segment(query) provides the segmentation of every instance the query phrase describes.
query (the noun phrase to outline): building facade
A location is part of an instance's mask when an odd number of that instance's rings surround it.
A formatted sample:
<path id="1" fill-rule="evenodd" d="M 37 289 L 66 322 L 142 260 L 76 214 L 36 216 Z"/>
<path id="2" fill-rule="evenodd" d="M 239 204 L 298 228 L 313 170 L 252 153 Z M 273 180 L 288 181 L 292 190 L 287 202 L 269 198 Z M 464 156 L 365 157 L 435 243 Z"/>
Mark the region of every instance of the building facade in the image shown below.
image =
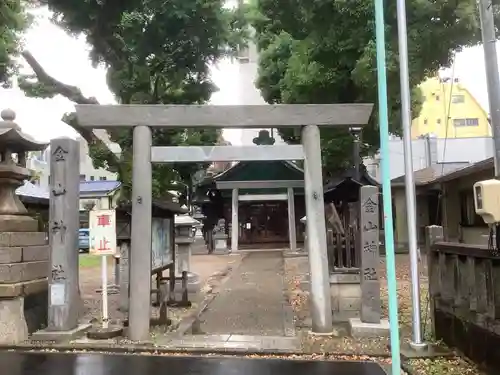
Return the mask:
<path id="1" fill-rule="evenodd" d="M 494 155 L 494 147 L 492 137 L 456 138 L 442 139 L 430 136 L 427 136 L 412 140 L 412 148 L 413 170 L 417 171 L 438 163 L 465 163 L 469 164 L 478 162 Z M 389 142 L 390 176 L 391 180 L 405 174 L 403 141 L 398 138 L 394 137 Z M 369 158 L 365 158 L 364 162 L 368 171 L 377 181 L 381 182 L 380 154 L 374 156 Z"/>
<path id="2" fill-rule="evenodd" d="M 426 80 L 420 86 L 424 99 L 421 111 L 419 117 L 414 119 L 412 125 L 411 134 L 414 139 L 426 134 L 432 134 L 439 138 L 461 138 L 488 137 L 492 134 L 491 129 L 486 112 L 474 97 L 460 82 L 457 78 L 442 78 L 434 77 Z"/>

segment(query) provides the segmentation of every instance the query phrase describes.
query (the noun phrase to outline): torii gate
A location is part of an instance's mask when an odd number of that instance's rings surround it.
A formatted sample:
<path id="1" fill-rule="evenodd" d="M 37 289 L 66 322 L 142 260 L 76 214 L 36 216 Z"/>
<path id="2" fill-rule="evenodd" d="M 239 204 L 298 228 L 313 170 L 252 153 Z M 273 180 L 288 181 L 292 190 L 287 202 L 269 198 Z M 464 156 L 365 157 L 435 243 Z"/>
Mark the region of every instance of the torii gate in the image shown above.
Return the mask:
<path id="1" fill-rule="evenodd" d="M 330 333 L 332 329 L 332 317 L 323 196 L 323 181 L 319 126 L 361 126 L 367 124 L 372 111 L 372 104 L 307 104 L 303 105 L 247 105 L 225 106 L 201 105 L 75 105 L 78 122 L 81 127 L 99 129 L 110 129 L 133 127 L 132 233 L 131 240 L 129 335 L 131 340 L 140 341 L 149 339 L 150 304 L 151 228 L 152 177 L 152 163 L 279 160 L 304 160 L 304 173 L 307 226 L 307 246 L 309 254 L 311 298 L 312 331 L 316 333 Z M 302 145 L 277 145 L 264 148 L 256 146 L 152 147 L 152 128 L 210 128 L 249 128 L 290 127 L 301 128 Z"/>

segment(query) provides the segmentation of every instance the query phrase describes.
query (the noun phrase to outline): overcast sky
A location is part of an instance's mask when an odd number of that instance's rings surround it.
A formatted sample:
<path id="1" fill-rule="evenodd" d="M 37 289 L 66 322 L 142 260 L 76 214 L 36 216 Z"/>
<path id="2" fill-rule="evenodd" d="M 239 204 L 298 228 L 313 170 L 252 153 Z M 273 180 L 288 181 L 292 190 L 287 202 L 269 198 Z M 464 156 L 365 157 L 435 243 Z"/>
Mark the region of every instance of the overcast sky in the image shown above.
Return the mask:
<path id="1" fill-rule="evenodd" d="M 102 68 L 93 69 L 88 60 L 88 48 L 82 38 L 76 39 L 69 36 L 63 31 L 50 23 L 40 12 L 40 17 L 26 36 L 26 47 L 49 73 L 60 81 L 80 87 L 85 95 L 96 97 L 102 104 L 113 103 L 114 100 L 105 83 L 105 72 Z M 8 90 L 0 89 L 0 109 L 11 108 L 17 112 L 17 123 L 28 133 L 40 140 L 46 141 L 58 136 L 75 136 L 73 130 L 60 121 L 63 114 L 73 109 L 73 103 L 61 97 L 50 99 L 40 99 L 26 98 L 20 90 L 14 88 Z M 488 110 L 483 50 L 478 46 L 458 53 L 456 59 L 455 74 L 485 108 Z M 212 69 L 213 78 L 220 91 L 213 95 L 212 104 L 241 104 L 241 91 L 249 86 L 239 83 L 238 64 L 225 60 Z M 229 130 L 224 133 L 225 138 L 233 144 L 237 145 L 241 143 L 241 130 Z"/>

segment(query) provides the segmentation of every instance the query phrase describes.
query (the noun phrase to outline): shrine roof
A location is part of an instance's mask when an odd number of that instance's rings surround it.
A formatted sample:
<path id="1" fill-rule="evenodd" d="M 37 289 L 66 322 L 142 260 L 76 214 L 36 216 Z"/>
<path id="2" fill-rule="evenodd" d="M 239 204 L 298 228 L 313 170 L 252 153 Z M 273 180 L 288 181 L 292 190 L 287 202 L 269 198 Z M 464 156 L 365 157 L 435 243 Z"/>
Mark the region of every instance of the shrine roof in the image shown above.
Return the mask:
<path id="1" fill-rule="evenodd" d="M 121 183 L 120 181 L 106 180 L 100 180 L 96 181 L 80 181 L 80 194 L 84 194 L 99 193 L 101 192 L 106 194 L 111 192 L 115 190 L 120 187 Z"/>
<path id="2" fill-rule="evenodd" d="M 248 181 L 252 180 L 256 181 L 277 180 L 303 180 L 304 176 L 304 173 L 302 169 L 294 163 L 289 161 L 251 161 L 247 162 L 238 162 L 226 170 L 218 174 L 212 176 L 208 176 L 198 184 L 200 186 L 210 184 L 217 181 Z"/>
<path id="3" fill-rule="evenodd" d="M 375 186 L 379 186 L 379 183 L 371 176 L 362 164 L 360 167 L 360 176 L 359 181 L 355 179 L 356 172 L 353 167 L 340 173 L 336 176 L 328 180 L 324 188 L 324 193 L 330 192 L 334 190 L 345 181 L 350 181 L 360 186 L 371 185 Z"/>

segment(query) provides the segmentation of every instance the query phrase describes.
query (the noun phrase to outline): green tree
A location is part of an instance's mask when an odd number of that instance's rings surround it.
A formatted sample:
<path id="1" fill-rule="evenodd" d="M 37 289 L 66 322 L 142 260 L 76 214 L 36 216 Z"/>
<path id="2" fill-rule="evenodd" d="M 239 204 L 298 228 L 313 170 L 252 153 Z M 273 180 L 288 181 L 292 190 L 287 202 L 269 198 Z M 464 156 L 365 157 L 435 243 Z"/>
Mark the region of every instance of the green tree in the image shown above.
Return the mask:
<path id="1" fill-rule="evenodd" d="M 21 0 L 5 0 L 0 2 L 0 85 L 3 87 L 9 87 L 11 83 L 11 78 L 16 74 L 18 66 L 16 62 L 16 58 L 19 54 L 21 45 L 21 38 L 23 33 L 30 24 L 30 18 L 27 13 L 24 4 Z"/>
<path id="2" fill-rule="evenodd" d="M 47 0 L 49 9 L 54 12 L 53 21 L 69 33 L 76 35 L 84 34 L 91 48 L 90 57 L 93 65 L 104 65 L 107 69 L 107 83 L 119 104 L 205 104 L 216 89 L 209 74 L 210 64 L 231 53 L 244 35 L 242 17 L 224 8 L 222 0 L 141 0 L 105 1 Z M 121 147 L 120 155 L 113 154 L 102 140 L 92 132 L 79 127 L 74 114 L 67 114 L 64 120 L 87 140 L 95 166 L 104 168 L 117 173 L 124 186 L 125 198 L 130 195 L 131 181 L 132 135 L 131 130 L 108 131 L 109 139 Z M 20 78 L 20 85 L 29 96 L 50 97 L 60 94 L 78 104 L 98 104 L 97 99 L 85 97 L 77 87 L 67 85 L 48 75 L 29 51 L 24 51 L 23 56 L 34 71 L 33 75 Z M 220 131 L 211 129 L 187 129 L 181 130 L 163 129 L 153 131 L 153 144 L 158 146 L 183 145 L 214 145 L 220 135 Z M 192 174 L 204 165 L 192 165 L 154 166 L 153 192 L 159 196 L 172 186 L 171 181 L 180 180 L 190 187 Z"/>
<path id="3" fill-rule="evenodd" d="M 260 51 L 259 72 L 257 85 L 267 103 L 377 103 L 377 84 L 374 13 L 373 0 L 319 0 L 311 1 L 255 0 L 251 21 L 256 31 L 256 42 Z M 428 76 L 436 73 L 440 67 L 449 66 L 454 51 L 478 43 L 480 36 L 479 24 L 475 0 L 457 0 L 453 2 L 445 0 L 427 1 L 409 0 L 407 5 L 408 40 L 410 81 L 412 93 L 412 112 L 414 117 L 418 116 L 423 98 L 417 86 Z M 388 92 L 390 119 L 390 132 L 400 135 L 400 98 L 397 32 L 396 2 L 387 2 L 385 7 Z M 324 129 L 322 133 L 322 144 L 324 172 L 327 176 L 352 165 L 352 138 L 347 129 Z M 362 155 L 374 154 L 379 147 L 379 140 L 376 108 L 368 126 L 363 129 Z M 294 131 L 279 129 L 281 136 L 289 143 L 299 142 L 300 138 Z"/>

